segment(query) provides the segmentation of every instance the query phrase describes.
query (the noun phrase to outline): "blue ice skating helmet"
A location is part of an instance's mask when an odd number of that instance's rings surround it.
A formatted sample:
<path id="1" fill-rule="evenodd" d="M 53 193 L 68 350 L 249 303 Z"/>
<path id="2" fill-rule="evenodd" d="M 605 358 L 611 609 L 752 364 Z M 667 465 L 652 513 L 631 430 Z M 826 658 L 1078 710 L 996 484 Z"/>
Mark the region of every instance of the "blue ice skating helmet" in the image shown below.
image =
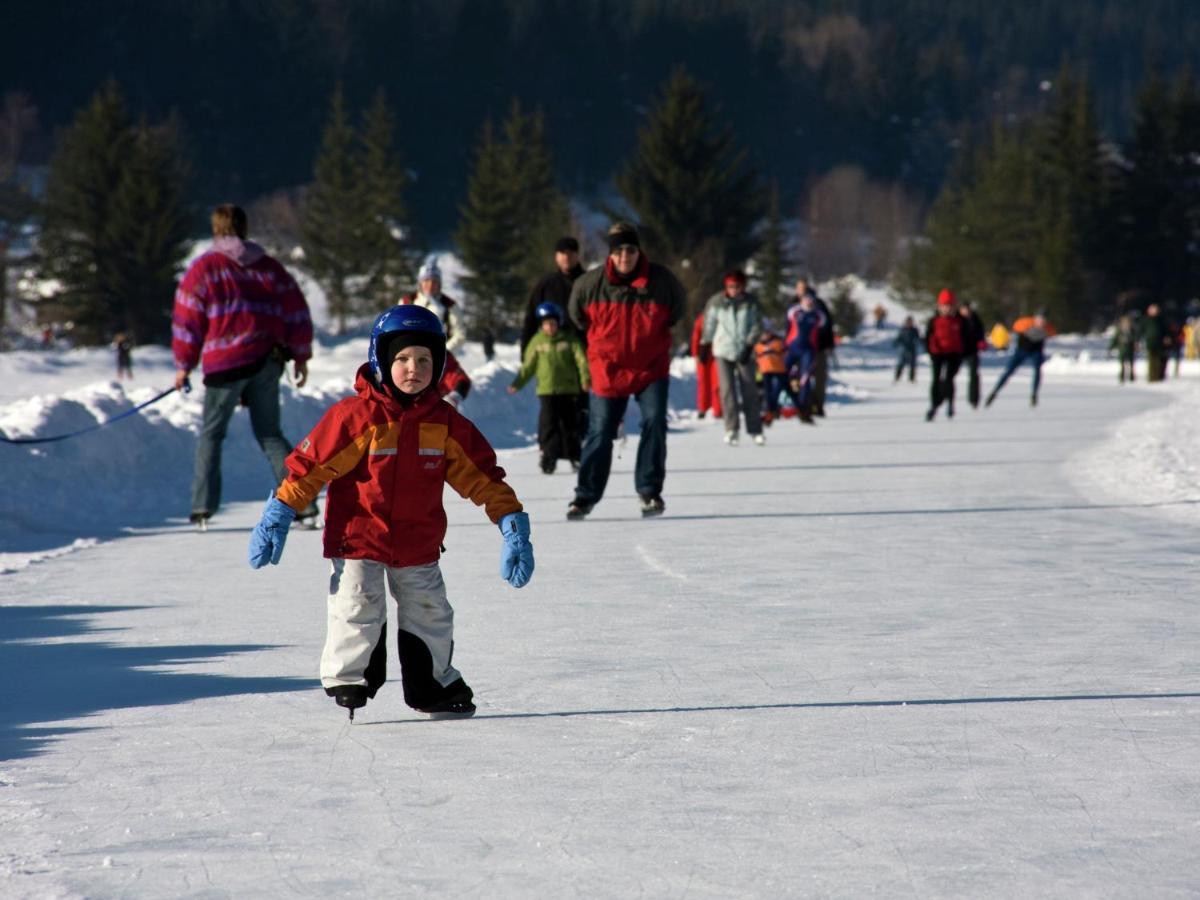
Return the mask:
<path id="1" fill-rule="evenodd" d="M 539 323 L 546 318 L 552 318 L 556 320 L 561 327 L 564 317 L 564 312 L 561 306 L 549 300 L 538 305 L 535 312 L 536 317 Z"/>
<path id="2" fill-rule="evenodd" d="M 444 329 L 438 316 L 430 310 L 417 305 L 398 305 L 387 310 L 378 317 L 372 327 L 369 345 L 368 362 L 373 376 L 379 386 L 392 386 L 390 371 L 392 358 L 401 347 L 416 345 L 428 347 L 433 357 L 433 383 L 438 383 L 444 370 L 446 354 Z"/>

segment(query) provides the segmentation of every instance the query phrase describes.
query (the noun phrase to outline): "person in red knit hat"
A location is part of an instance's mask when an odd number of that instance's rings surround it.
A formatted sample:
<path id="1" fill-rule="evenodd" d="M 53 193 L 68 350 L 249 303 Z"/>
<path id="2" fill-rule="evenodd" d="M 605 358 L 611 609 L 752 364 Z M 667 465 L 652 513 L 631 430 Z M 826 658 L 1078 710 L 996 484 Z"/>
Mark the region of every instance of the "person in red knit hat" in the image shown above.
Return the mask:
<path id="1" fill-rule="evenodd" d="M 961 364 L 964 350 L 963 335 L 963 320 L 958 314 L 955 295 L 948 289 L 942 289 L 937 300 L 937 313 L 928 321 L 925 333 L 925 345 L 930 357 L 933 372 L 931 387 L 931 405 L 925 416 L 927 421 L 933 420 L 940 405 L 946 403 L 947 417 L 953 417 L 955 390 L 954 380 Z"/>

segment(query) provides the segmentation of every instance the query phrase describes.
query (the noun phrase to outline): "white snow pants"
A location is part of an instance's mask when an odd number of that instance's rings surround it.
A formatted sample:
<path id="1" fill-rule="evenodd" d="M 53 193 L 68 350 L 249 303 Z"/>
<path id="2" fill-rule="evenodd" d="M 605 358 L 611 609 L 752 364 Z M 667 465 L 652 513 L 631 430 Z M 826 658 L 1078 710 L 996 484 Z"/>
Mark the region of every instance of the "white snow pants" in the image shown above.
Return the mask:
<path id="1" fill-rule="evenodd" d="M 400 652 L 407 695 L 410 682 L 420 688 L 422 681 L 435 691 L 459 679 L 461 674 L 451 666 L 453 647 L 453 610 L 447 600 L 444 581 L 438 564 L 396 568 L 368 560 L 333 558 L 327 606 L 327 634 L 320 667 L 321 683 L 326 688 L 342 685 L 368 685 L 372 693 L 383 681 L 378 677 L 375 684 L 368 684 L 367 669 L 377 648 L 385 649 L 387 612 L 385 583 L 397 605 Z M 428 671 L 408 671 L 409 666 L 430 667 Z M 377 665 L 384 659 L 380 653 Z"/>

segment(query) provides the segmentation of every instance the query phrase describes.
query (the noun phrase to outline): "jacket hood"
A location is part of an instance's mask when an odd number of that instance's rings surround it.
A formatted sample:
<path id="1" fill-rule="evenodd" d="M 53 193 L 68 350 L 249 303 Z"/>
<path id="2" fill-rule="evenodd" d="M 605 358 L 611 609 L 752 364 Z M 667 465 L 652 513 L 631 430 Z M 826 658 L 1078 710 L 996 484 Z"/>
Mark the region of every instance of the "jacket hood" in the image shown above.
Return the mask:
<path id="1" fill-rule="evenodd" d="M 245 267 L 253 265 L 266 255 L 265 250 L 255 242 L 241 239 L 235 236 L 217 236 L 213 241 L 212 250 L 227 257 L 240 266 Z"/>

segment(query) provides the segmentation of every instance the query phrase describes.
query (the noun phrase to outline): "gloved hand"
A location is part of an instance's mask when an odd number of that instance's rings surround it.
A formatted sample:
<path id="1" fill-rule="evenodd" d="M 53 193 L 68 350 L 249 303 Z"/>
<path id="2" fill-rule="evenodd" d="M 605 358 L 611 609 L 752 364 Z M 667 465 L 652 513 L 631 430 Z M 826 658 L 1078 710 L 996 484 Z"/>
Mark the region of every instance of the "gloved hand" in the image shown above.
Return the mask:
<path id="1" fill-rule="evenodd" d="M 444 400 L 457 410 L 459 410 L 464 399 L 463 396 L 456 391 L 451 391 L 445 395 Z"/>
<path id="2" fill-rule="evenodd" d="M 249 562 L 252 568 L 258 569 L 269 563 L 274 565 L 279 563 L 290 526 L 296 514 L 292 508 L 272 495 L 268 502 L 259 523 L 255 527 L 250 538 L 249 551 Z"/>
<path id="3" fill-rule="evenodd" d="M 705 343 L 701 343 L 698 347 L 697 360 L 702 364 L 706 364 L 710 362 L 712 358 L 712 348 L 711 344 Z"/>
<path id="4" fill-rule="evenodd" d="M 534 572 L 534 559 L 532 545 L 529 540 L 530 526 L 528 515 L 522 511 L 505 515 L 500 521 L 499 526 L 505 542 L 501 554 L 500 575 L 513 587 L 520 588 L 527 584 Z"/>
<path id="5" fill-rule="evenodd" d="M 749 346 L 744 346 L 738 354 L 736 359 L 739 364 L 744 365 L 750 362 L 753 354 L 753 347 Z"/>

